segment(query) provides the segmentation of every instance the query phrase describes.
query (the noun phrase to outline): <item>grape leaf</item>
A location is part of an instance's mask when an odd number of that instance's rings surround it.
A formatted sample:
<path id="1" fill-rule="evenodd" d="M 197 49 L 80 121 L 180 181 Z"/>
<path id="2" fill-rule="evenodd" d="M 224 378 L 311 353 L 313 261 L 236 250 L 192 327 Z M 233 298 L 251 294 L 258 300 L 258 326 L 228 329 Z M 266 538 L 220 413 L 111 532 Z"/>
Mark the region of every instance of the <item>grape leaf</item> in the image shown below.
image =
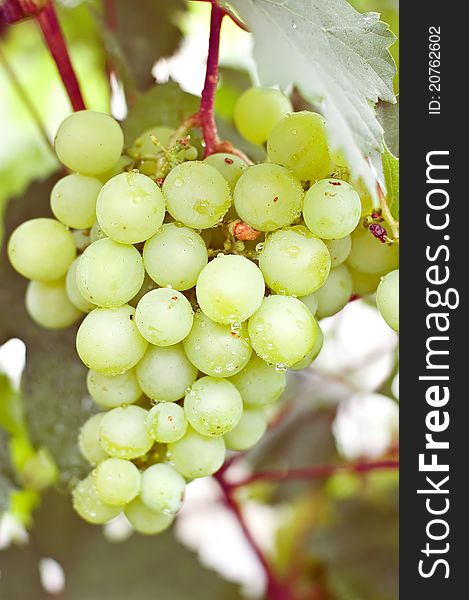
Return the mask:
<path id="1" fill-rule="evenodd" d="M 14 476 L 13 470 L 10 462 L 9 445 L 9 437 L 5 430 L 0 427 L 0 515 L 8 509 L 10 492 L 15 489 Z M 0 402 L 4 401 L 0 394 Z"/>
<path id="2" fill-rule="evenodd" d="M 385 145 L 384 151 L 381 157 L 386 190 L 386 200 L 392 215 L 397 221 L 399 218 L 399 159 L 392 154 Z"/>
<path id="3" fill-rule="evenodd" d="M 261 82 L 269 86 L 277 84 L 284 88 L 294 83 L 306 99 L 319 105 L 327 120 L 327 126 L 331 148 L 341 148 L 354 177 L 362 177 L 371 193 L 375 196 L 375 187 L 372 174 L 364 158 L 374 150 L 382 151 L 382 128 L 376 118 L 372 104 L 381 99 L 394 103 L 393 78 L 396 67 L 388 49 L 396 39 L 386 24 L 380 22 L 378 13 L 360 14 L 344 0 L 229 0 L 228 2 L 247 24 L 254 37 L 254 53 Z"/>
<path id="4" fill-rule="evenodd" d="M 397 103 L 393 104 L 386 102 L 379 102 L 376 109 L 377 118 L 384 130 L 384 142 L 394 156 L 399 157 L 399 99 L 397 99 Z"/>

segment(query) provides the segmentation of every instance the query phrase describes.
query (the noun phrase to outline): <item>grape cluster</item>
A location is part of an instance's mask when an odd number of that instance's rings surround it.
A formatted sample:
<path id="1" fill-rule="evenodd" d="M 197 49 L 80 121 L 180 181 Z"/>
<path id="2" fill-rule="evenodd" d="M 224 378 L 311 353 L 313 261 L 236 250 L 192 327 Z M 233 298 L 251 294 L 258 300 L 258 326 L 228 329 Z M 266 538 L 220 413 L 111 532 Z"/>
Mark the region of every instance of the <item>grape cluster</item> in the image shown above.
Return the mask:
<path id="1" fill-rule="evenodd" d="M 136 531 L 149 534 L 167 529 L 180 507 L 187 481 L 213 474 L 222 466 L 227 450 L 243 451 L 255 445 L 267 429 L 267 409 L 280 398 L 285 387 L 285 370 L 307 368 L 321 351 L 323 336 L 317 320 L 338 313 L 354 294 L 365 295 L 378 290 L 378 307 L 389 325 L 397 330 L 397 246 L 376 240 L 367 227 L 371 199 L 351 186 L 343 158 L 330 152 L 322 116 L 312 112 L 293 112 L 289 100 L 277 90 L 253 88 L 239 98 L 234 119 L 241 134 L 254 143 L 267 143 L 267 162 L 250 166 L 236 154 L 218 153 L 199 161 L 196 147 L 167 127 L 156 127 L 144 133 L 123 156 L 123 135 L 118 123 L 106 114 L 86 110 L 72 114 L 61 124 L 54 142 L 58 158 L 71 172 L 56 183 L 51 194 L 52 218 L 35 218 L 20 225 L 12 234 L 8 246 L 9 259 L 17 272 L 30 279 L 25 302 L 30 317 L 45 328 L 65 328 L 84 316 L 76 336 L 77 353 L 88 368 L 87 388 L 100 411 L 87 420 L 79 434 L 79 449 L 94 470 L 72 490 L 75 509 L 87 522 L 102 524 L 123 512 Z"/>

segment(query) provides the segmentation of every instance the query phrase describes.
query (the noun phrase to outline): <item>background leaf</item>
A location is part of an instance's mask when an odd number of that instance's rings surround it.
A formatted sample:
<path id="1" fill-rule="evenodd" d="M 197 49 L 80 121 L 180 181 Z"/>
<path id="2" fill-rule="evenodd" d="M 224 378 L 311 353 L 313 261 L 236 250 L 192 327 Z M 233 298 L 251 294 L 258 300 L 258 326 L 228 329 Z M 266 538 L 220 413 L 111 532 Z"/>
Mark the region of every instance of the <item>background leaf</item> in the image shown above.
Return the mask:
<path id="1" fill-rule="evenodd" d="M 392 215 L 395 219 L 399 220 L 399 159 L 394 156 L 388 149 L 386 145 L 381 158 L 382 160 L 383 173 L 386 187 L 386 199 Z"/>
<path id="2" fill-rule="evenodd" d="M 396 103 L 392 104 L 387 102 L 379 102 L 376 108 L 377 117 L 384 130 L 384 140 L 386 145 L 394 156 L 399 157 L 399 98 Z"/>

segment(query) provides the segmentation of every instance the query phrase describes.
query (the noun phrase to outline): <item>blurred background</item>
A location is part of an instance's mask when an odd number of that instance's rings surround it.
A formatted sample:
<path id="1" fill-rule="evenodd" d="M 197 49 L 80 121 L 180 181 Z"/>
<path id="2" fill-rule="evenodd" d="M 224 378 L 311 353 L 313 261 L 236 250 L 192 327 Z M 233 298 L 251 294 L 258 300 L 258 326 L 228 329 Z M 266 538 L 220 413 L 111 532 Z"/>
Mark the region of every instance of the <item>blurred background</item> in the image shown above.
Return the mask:
<path id="1" fill-rule="evenodd" d="M 0 514 L 0 597 L 4 600 L 39 600 L 58 597 L 69 600 L 225 600 L 265 598 L 268 575 L 215 481 L 207 478 L 190 483 L 183 510 L 171 531 L 148 539 L 132 533 L 120 517 L 101 529 L 86 525 L 73 515 L 66 489 L 83 467 L 76 451 L 76 430 L 92 409 L 84 387 L 84 372 L 74 356 L 73 333 L 47 333 L 31 324 L 23 308 L 24 285 L 7 266 L 3 248 L 0 269 Z M 290 584 L 295 600 L 397 600 L 397 555 L 398 477 L 395 469 L 377 469 L 367 473 L 337 472 L 328 477 L 308 477 L 277 482 L 260 480 L 238 489 L 237 499 L 250 532 L 275 573 Z M 233 465 L 229 475 L 241 479 L 252 473 L 341 463 L 395 459 L 398 451 L 398 398 L 397 337 L 379 317 L 372 298 L 350 302 L 341 313 L 321 322 L 326 337 L 322 353 L 307 371 L 289 373 L 289 384 L 279 411 L 266 438 Z M 128 118 L 129 128 L 135 127 L 137 107 L 142 130 L 158 123 L 159 101 L 175 81 L 188 94 L 199 96 L 203 85 L 209 26 L 209 7 L 207 3 L 178 0 L 141 0 L 137 3 L 121 0 L 105 2 L 62 0 L 56 7 L 88 108 L 111 112 L 118 119 Z M 51 178 L 60 169 L 50 146 L 58 125 L 72 109 L 36 23 L 29 19 L 0 31 L 0 234 L 3 244 L 6 233 L 21 220 L 46 214 Z M 255 158 L 261 151 L 242 142 L 232 127 L 232 110 L 238 95 L 256 79 L 250 35 L 225 18 L 221 40 L 221 76 L 216 108 L 222 134 Z M 47 446 L 63 472 L 56 489 L 35 495 L 17 485 L 8 457 L 10 440 L 17 422 L 25 423 L 35 447 Z M 353 0 L 359 11 L 377 11 L 398 36 L 398 0 Z M 184 101 L 195 106 L 197 99 L 187 96 Z M 398 43 L 391 50 L 397 62 Z"/>

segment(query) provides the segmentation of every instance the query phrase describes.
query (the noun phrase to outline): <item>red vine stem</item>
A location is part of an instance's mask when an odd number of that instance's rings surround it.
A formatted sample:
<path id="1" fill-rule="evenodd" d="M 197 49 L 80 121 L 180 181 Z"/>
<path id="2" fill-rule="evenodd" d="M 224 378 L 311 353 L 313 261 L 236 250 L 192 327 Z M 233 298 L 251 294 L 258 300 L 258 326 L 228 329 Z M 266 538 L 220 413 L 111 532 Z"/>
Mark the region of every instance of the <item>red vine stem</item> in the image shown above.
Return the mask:
<path id="1" fill-rule="evenodd" d="M 84 110 L 85 106 L 78 80 L 71 62 L 67 47 L 57 16 L 52 0 L 48 0 L 44 7 L 39 13 L 34 16 L 42 32 L 47 45 L 52 56 L 55 62 L 64 86 L 68 95 L 74 111 Z"/>

